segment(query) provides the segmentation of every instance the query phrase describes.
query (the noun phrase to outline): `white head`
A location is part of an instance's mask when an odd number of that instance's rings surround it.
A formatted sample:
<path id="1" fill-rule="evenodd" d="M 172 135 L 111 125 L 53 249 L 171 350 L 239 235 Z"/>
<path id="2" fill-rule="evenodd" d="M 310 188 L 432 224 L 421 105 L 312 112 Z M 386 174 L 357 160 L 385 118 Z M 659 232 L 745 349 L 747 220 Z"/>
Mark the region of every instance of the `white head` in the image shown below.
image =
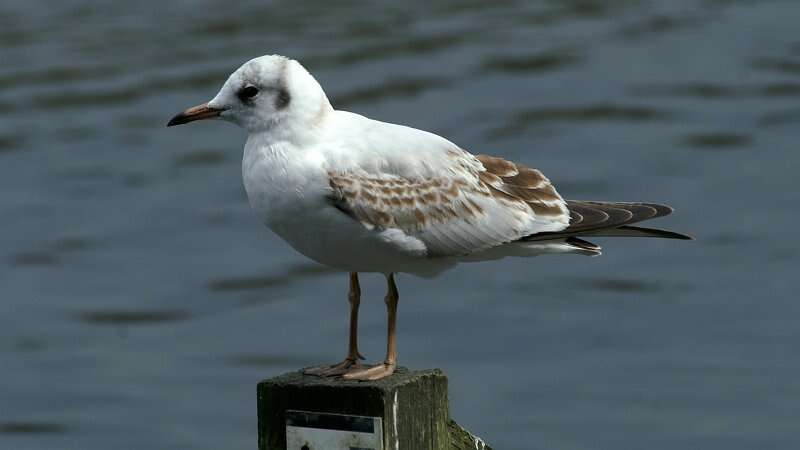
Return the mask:
<path id="1" fill-rule="evenodd" d="M 276 138 L 289 138 L 296 136 L 317 125 L 332 108 L 322 88 L 309 72 L 297 61 L 278 55 L 269 55 L 250 60 L 233 72 L 215 97 L 207 103 L 190 108 L 172 118 L 166 126 L 173 126 L 201 119 L 218 118 L 232 122 L 252 133 L 267 133 L 274 134 Z"/>

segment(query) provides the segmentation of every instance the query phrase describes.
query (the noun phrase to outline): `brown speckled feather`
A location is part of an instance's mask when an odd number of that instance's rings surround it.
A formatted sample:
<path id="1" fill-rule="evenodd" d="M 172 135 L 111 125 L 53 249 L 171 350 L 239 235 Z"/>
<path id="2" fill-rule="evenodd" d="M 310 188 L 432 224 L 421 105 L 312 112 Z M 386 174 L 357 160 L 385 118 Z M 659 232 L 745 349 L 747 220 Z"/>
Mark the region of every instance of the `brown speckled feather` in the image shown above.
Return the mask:
<path id="1" fill-rule="evenodd" d="M 468 152 L 451 150 L 448 155 L 452 160 L 452 170 L 445 176 L 426 178 L 409 178 L 387 174 L 374 175 L 362 171 L 340 172 L 328 172 L 332 192 L 330 198 L 335 206 L 369 229 L 383 230 L 396 228 L 423 241 L 431 255 L 465 255 L 517 240 L 532 233 L 549 230 L 556 231 L 565 228 L 569 219 L 566 204 L 549 181 L 540 171 L 499 158 L 485 155 L 472 156 Z"/>

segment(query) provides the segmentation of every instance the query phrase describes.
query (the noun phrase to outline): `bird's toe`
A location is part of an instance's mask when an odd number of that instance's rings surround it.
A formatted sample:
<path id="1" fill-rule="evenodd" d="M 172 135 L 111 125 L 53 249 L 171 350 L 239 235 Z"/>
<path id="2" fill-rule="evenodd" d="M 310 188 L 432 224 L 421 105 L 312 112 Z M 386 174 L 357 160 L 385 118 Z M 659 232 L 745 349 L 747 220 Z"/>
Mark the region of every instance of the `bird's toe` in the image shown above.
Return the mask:
<path id="1" fill-rule="evenodd" d="M 358 359 L 352 359 L 348 358 L 337 364 L 321 365 L 304 369 L 303 373 L 307 375 L 311 375 L 325 377 L 335 377 L 355 371 L 363 370 L 363 366 Z M 364 358 L 360 355 L 359 353 L 359 358 Z"/>
<path id="2" fill-rule="evenodd" d="M 350 371 L 342 375 L 342 378 L 348 380 L 371 381 L 378 380 L 389 376 L 393 374 L 396 366 L 394 363 L 382 363 L 371 367 L 359 370 Z"/>

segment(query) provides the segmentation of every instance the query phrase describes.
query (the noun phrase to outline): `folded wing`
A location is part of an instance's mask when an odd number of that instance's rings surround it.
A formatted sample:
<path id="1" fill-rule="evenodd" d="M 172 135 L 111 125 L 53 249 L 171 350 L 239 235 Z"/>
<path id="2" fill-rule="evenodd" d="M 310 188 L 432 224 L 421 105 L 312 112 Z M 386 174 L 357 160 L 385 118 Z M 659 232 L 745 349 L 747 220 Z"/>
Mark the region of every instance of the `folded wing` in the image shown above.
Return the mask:
<path id="1" fill-rule="evenodd" d="M 448 167 L 437 172 L 443 175 L 434 177 L 402 176 L 387 170 L 372 174 L 359 168 L 343 172 L 329 172 L 330 198 L 333 205 L 369 229 L 380 230 L 395 228 L 421 240 L 426 246 L 429 256 L 452 256 L 467 255 L 543 232 L 558 232 L 568 227 L 570 215 L 567 205 L 546 177 L 537 170 L 499 158 L 483 155 L 474 156 L 463 150 L 447 150 L 449 159 Z"/>

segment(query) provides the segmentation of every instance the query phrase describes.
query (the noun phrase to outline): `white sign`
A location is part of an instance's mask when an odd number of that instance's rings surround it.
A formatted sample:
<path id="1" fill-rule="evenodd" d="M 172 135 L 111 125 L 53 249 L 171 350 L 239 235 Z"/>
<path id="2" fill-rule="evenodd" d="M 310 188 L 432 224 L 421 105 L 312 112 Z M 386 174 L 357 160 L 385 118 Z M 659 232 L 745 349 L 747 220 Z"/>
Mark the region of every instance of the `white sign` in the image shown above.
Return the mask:
<path id="1" fill-rule="evenodd" d="M 287 450 L 383 450 L 382 427 L 381 418 L 288 410 L 286 414 L 286 426 Z"/>

